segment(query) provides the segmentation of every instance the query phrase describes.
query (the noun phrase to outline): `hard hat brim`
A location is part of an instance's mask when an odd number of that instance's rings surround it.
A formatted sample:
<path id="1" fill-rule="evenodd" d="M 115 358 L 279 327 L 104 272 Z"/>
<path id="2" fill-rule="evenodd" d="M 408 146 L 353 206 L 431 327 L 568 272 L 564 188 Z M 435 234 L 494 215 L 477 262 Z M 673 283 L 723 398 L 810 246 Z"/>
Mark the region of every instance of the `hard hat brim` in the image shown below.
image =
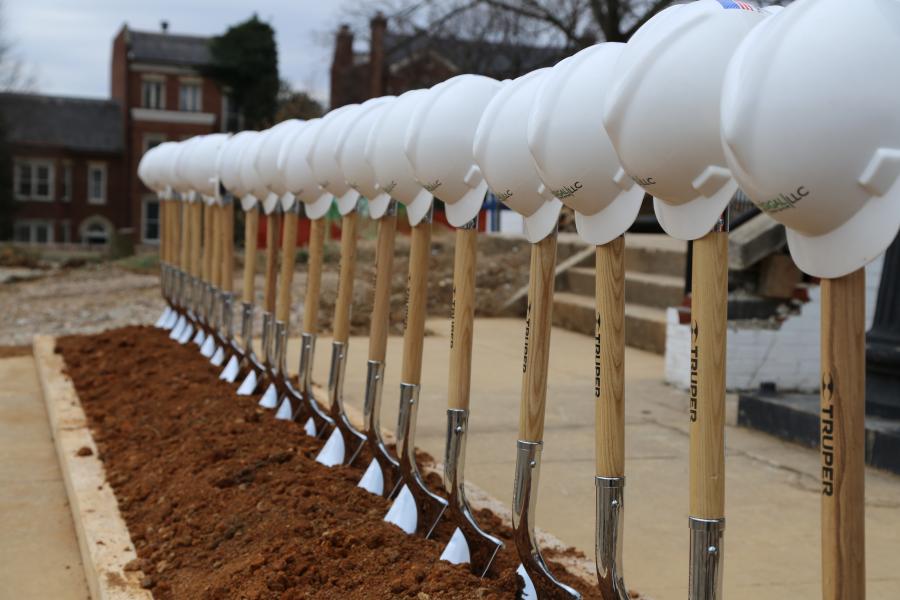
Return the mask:
<path id="1" fill-rule="evenodd" d="M 418 193 L 411 203 L 406 205 L 408 221 L 411 226 L 417 226 L 428 213 L 431 207 L 433 199 L 433 195 L 423 188 Z"/>
<path id="2" fill-rule="evenodd" d="M 333 196 L 330 192 L 325 192 L 318 197 L 315 201 L 305 204 L 305 210 L 307 217 L 311 220 L 316 220 L 325 216 L 330 208 L 333 200 Z"/>
<path id="3" fill-rule="evenodd" d="M 601 245 L 608 243 L 626 232 L 634 222 L 640 210 L 645 191 L 638 186 L 634 185 L 628 191 L 623 191 L 601 211 L 588 216 L 575 210 L 576 229 L 581 238 L 590 244 Z"/>
<path id="4" fill-rule="evenodd" d="M 900 181 L 899 179 L 885 195 L 871 197 L 855 215 L 836 229 L 820 236 L 808 236 L 786 227 L 786 237 L 791 256 L 800 270 L 812 276 L 831 279 L 846 275 L 866 265 L 884 252 L 897 236 L 900 229 Z"/>
<path id="5" fill-rule="evenodd" d="M 282 210 L 286 212 L 290 211 L 296 201 L 296 198 L 294 194 L 290 192 L 287 192 L 281 196 L 280 201 Z"/>
<path id="6" fill-rule="evenodd" d="M 562 207 L 562 202 L 558 199 L 554 197 L 547 201 L 533 214 L 524 218 L 525 237 L 531 243 L 536 243 L 542 240 L 555 231 L 558 224 L 559 215 Z"/>
<path id="7" fill-rule="evenodd" d="M 482 207 L 487 189 L 487 182 L 483 180 L 475 188 L 471 189 L 458 201 L 454 203 L 445 203 L 445 209 L 448 222 L 455 227 L 462 227 L 476 217 L 479 213 Z"/>
<path id="8" fill-rule="evenodd" d="M 263 209 L 265 214 L 270 214 L 278 207 L 280 199 L 278 195 L 271 191 L 262 202 Z"/>
<path id="9" fill-rule="evenodd" d="M 668 204 L 655 197 L 653 203 L 656 216 L 664 231 L 669 235 L 678 239 L 686 241 L 695 240 L 709 233 L 739 187 L 733 178 L 720 188 L 716 193 L 709 197 L 699 196 L 681 205 L 674 205 Z"/>
<path id="10" fill-rule="evenodd" d="M 336 197 L 336 202 L 340 216 L 346 216 L 356 209 L 360 195 L 358 191 L 350 187 L 350 189 L 337 199 Z"/>
<path id="11" fill-rule="evenodd" d="M 256 206 L 258 201 L 256 197 L 250 194 L 246 194 L 248 195 L 243 196 L 240 201 L 242 209 L 246 212 L 253 210 Z"/>
<path id="12" fill-rule="evenodd" d="M 386 213 L 391 201 L 391 198 L 389 194 L 382 192 L 368 201 L 369 214 L 370 218 L 376 220 L 382 218 Z"/>

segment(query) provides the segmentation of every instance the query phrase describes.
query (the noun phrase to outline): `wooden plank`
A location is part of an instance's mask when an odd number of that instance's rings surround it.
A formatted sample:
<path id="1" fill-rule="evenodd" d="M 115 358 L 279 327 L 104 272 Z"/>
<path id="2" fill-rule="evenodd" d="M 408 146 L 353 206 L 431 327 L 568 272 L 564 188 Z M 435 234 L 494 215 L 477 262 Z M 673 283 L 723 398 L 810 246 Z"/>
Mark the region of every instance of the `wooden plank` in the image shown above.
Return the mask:
<path id="1" fill-rule="evenodd" d="M 113 492 L 109 485 L 83 410 L 71 380 L 63 372 L 63 358 L 54 352 L 56 341 L 52 336 L 36 336 L 33 341 L 33 351 L 54 441 L 73 518 L 88 586 L 93 600 L 152 600 L 152 594 L 140 586 L 143 575 L 140 571 L 125 571 L 124 566 L 138 557 Z M 81 448 L 90 448 L 93 454 L 79 457 Z"/>

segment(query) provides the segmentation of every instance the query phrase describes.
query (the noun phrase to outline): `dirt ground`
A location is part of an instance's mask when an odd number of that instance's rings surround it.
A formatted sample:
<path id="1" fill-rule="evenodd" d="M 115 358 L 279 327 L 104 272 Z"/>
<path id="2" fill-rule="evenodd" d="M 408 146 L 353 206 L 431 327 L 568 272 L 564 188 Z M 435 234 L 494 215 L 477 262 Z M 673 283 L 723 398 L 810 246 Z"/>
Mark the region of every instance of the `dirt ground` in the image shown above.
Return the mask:
<path id="1" fill-rule="evenodd" d="M 96 335 L 61 338 L 58 345 L 87 414 L 110 480 L 140 558 L 128 568 L 143 571 L 143 584 L 158 598 L 262 599 L 325 598 L 409 598 L 420 600 L 443 598 L 513 598 L 519 581 L 515 573 L 518 562 L 510 531 L 491 511 L 477 511 L 481 524 L 506 542 L 485 579 L 474 576 L 466 567 L 437 560 L 455 526 L 444 519 L 431 540 L 408 535 L 382 520 L 389 503 L 355 486 L 369 460 L 364 456 L 354 466 L 329 469 L 313 461 L 323 442 L 305 436 L 299 424 L 274 420 L 272 413 L 258 408 L 255 398 L 238 397 L 195 350 L 175 344 L 160 331 L 149 327 L 129 327 Z M 563 580 L 582 589 L 586 598 L 598 598 L 597 591 L 550 561 L 555 573 Z M 428 484 L 436 490 L 440 480 L 432 474 Z"/>
<path id="2" fill-rule="evenodd" d="M 0 346 L 28 345 L 36 332 L 55 335 L 97 332 L 121 326 L 154 323 L 165 305 L 159 293 L 158 275 L 153 261 L 140 260 L 121 263 L 104 262 L 75 267 L 47 269 L 32 273 L 32 278 L 0 283 Z M 476 312 L 482 316 L 496 316 L 507 299 L 527 282 L 530 246 L 524 241 L 495 236 L 479 236 L 477 273 Z M 435 228 L 429 277 L 429 315 L 448 316 L 452 286 L 454 233 L 446 229 Z M 352 312 L 352 333 L 367 333 L 372 301 L 374 274 L 374 232 L 364 233 L 359 240 Z M 339 270 L 339 241 L 327 241 L 319 314 L 320 332 L 330 332 Z M 401 333 L 410 238 L 399 234 L 396 242 L 391 303 L 392 332 Z M 297 263 L 292 292 L 291 332 L 298 333 L 302 317 L 306 267 L 301 258 Z M 262 277 L 256 277 L 257 307 L 262 303 Z M 235 273 L 235 283 L 240 284 L 240 260 Z M 239 312 L 236 308 L 234 323 L 239 328 Z M 261 318 L 257 309 L 257 336 Z M 262 273 L 262 256 L 257 273 Z"/>

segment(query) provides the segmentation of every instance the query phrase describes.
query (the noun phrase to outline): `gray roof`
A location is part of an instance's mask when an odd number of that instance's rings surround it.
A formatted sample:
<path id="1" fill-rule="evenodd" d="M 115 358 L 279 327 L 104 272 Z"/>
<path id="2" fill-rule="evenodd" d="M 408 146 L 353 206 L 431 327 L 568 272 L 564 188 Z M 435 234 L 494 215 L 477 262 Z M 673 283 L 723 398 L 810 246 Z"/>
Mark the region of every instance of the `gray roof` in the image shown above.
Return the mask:
<path id="1" fill-rule="evenodd" d="M 479 40 L 431 36 L 423 33 L 411 35 L 389 34 L 385 35 L 385 42 L 388 65 L 394 64 L 424 52 L 433 52 L 452 64 L 461 73 L 477 73 L 500 79 L 517 77 L 540 67 L 551 66 L 572 52 L 562 47 L 535 46 Z"/>
<path id="2" fill-rule="evenodd" d="M 120 105 L 116 101 L 105 100 L 9 93 L 0 93 L 0 110 L 10 142 L 85 152 L 112 153 L 122 152 L 124 146 L 123 119 Z"/>
<path id="3" fill-rule="evenodd" d="M 129 56 L 132 61 L 185 66 L 201 66 L 209 64 L 211 60 L 208 37 L 162 33 L 156 33 L 128 30 Z"/>

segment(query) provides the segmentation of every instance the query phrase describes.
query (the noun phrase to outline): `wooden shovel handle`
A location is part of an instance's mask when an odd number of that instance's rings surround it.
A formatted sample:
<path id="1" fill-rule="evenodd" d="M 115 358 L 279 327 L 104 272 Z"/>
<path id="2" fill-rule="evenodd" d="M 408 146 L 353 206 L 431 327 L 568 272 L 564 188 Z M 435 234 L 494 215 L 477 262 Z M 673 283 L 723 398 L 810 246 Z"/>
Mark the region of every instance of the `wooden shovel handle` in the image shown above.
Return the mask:
<path id="1" fill-rule="evenodd" d="M 222 238 L 221 234 L 222 222 L 221 216 L 222 210 L 221 206 L 214 204 L 212 207 L 212 233 L 211 237 L 212 247 L 212 266 L 211 281 L 214 287 L 220 288 L 221 284 L 222 260 Z"/>
<path id="2" fill-rule="evenodd" d="M 197 201 L 190 204 L 190 225 L 191 231 L 190 270 L 191 276 L 200 277 L 201 273 L 202 247 L 202 202 Z"/>
<path id="3" fill-rule="evenodd" d="M 180 206 L 181 228 L 181 236 L 179 252 L 179 264 L 182 269 L 186 271 L 190 269 L 190 264 L 189 260 L 190 256 L 190 203 L 182 201 Z"/>
<path id="4" fill-rule="evenodd" d="M 477 248 L 477 228 L 456 230 L 453 282 L 453 296 L 451 306 L 450 360 L 448 390 L 448 409 L 469 409 L 475 302 L 476 268 Z"/>
<path id="5" fill-rule="evenodd" d="M 690 516 L 703 519 L 719 519 L 724 517 L 724 441 L 728 271 L 727 256 L 728 232 L 712 232 L 693 242 L 691 320 L 690 457 Z"/>
<path id="6" fill-rule="evenodd" d="M 257 237 L 259 217 L 259 209 L 255 207 L 245 213 L 244 250 L 243 283 L 243 302 L 252 304 L 255 300 L 254 283 L 256 268 L 257 244 Z"/>
<path id="7" fill-rule="evenodd" d="M 420 384 L 422 365 L 425 321 L 427 309 L 428 266 L 430 255 L 432 225 L 430 221 L 424 221 L 412 228 L 407 287 L 407 310 L 404 337 L 401 375 L 403 383 Z"/>
<path id="8" fill-rule="evenodd" d="M 223 269 L 221 289 L 225 292 L 232 293 L 234 286 L 234 202 L 229 200 L 222 208 L 222 232 L 223 254 Z"/>
<path id="9" fill-rule="evenodd" d="M 355 210 L 342 217 L 340 261 L 340 269 L 334 319 L 334 341 L 346 343 L 349 338 L 350 323 L 354 283 L 357 246 L 357 236 L 358 214 Z"/>
<path id="10" fill-rule="evenodd" d="M 160 220 L 162 225 L 159 237 L 159 258 L 162 263 L 169 263 L 169 241 L 171 229 L 170 219 L 169 202 L 160 198 L 159 202 Z"/>
<path id="11" fill-rule="evenodd" d="M 384 215 L 378 222 L 377 247 L 376 246 L 374 297 L 370 329 L 368 359 L 376 361 L 385 361 L 390 317 L 390 303 L 392 272 L 397 218 L 395 213 Z"/>
<path id="12" fill-rule="evenodd" d="M 202 242 L 203 246 L 202 279 L 208 282 L 212 283 L 212 275 L 213 239 L 213 207 L 208 204 L 204 204 L 202 209 L 203 215 L 203 237 Z"/>
<path id="13" fill-rule="evenodd" d="M 842 277 L 821 281 L 821 368 L 822 372 L 820 425 L 822 473 L 822 508 L 821 512 L 823 588 L 823 599 L 828 600 L 865 598 L 865 496 L 864 492 L 865 450 L 865 278 L 864 268 Z"/>
<path id="14" fill-rule="evenodd" d="M 297 240 L 297 228 L 298 216 L 296 212 L 291 211 L 284 214 L 283 221 L 282 247 L 281 254 L 281 265 L 278 294 L 276 320 L 288 324 L 290 318 L 291 298 Z"/>
<path id="15" fill-rule="evenodd" d="M 328 221 L 323 217 L 310 222 L 310 233 L 306 293 L 304 304 L 303 332 L 314 335 L 318 332 L 318 311 L 320 294 L 325 234 Z"/>
<path id="16" fill-rule="evenodd" d="M 277 247 L 280 225 L 280 216 L 277 212 L 266 216 L 267 223 L 266 232 L 266 255 L 265 259 L 264 300 L 263 307 L 265 312 L 274 313 L 276 308 L 275 303 L 277 260 Z"/>
<path id="17" fill-rule="evenodd" d="M 543 437 L 549 357 L 557 243 L 557 236 L 555 232 L 532 246 L 530 266 L 528 304 L 526 319 L 526 338 L 524 352 L 519 433 L 519 439 L 526 441 L 541 442 Z"/>
<path id="18" fill-rule="evenodd" d="M 596 474 L 605 477 L 624 477 L 624 362 L 625 358 L 624 319 L 625 294 L 624 235 L 615 239 L 596 248 L 595 281 L 596 319 L 596 333 L 594 349 L 594 392 L 596 405 L 595 438 L 596 462 Z"/>

